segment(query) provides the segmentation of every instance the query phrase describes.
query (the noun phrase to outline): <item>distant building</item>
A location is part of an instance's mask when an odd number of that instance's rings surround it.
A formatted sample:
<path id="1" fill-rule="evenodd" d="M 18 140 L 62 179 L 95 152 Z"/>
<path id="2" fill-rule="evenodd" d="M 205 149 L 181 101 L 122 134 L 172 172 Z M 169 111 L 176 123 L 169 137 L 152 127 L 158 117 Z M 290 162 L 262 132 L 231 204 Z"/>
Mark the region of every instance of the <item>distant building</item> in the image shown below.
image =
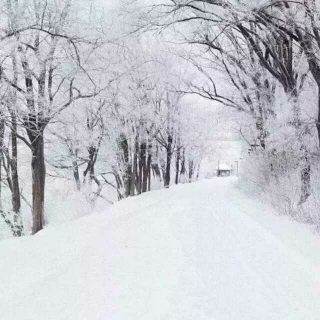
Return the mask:
<path id="1" fill-rule="evenodd" d="M 221 177 L 230 176 L 232 172 L 232 170 L 231 166 L 229 166 L 225 164 L 219 164 L 219 168 L 217 170 L 217 176 Z"/>

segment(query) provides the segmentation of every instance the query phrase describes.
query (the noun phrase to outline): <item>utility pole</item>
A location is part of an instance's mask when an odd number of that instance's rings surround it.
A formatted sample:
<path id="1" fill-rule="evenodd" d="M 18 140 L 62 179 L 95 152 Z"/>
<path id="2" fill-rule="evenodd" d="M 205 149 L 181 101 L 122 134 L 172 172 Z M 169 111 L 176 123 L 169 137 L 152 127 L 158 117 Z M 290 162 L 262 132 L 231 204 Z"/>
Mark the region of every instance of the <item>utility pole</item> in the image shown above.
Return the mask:
<path id="1" fill-rule="evenodd" d="M 238 161 L 234 161 L 236 162 L 237 170 L 237 177 L 239 174 L 239 162 Z"/>

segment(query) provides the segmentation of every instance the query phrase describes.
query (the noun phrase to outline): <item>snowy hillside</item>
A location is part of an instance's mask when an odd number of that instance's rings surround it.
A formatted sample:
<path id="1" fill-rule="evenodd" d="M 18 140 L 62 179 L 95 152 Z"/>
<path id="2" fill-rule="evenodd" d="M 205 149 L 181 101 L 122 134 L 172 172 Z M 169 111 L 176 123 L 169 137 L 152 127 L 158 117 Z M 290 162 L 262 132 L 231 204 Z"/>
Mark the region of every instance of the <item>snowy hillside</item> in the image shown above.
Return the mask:
<path id="1" fill-rule="evenodd" d="M 272 320 L 287 319 L 315 320 L 320 318 L 320 260 L 319 256 L 320 242 L 317 235 L 311 233 L 305 226 L 275 215 L 270 208 L 246 198 L 235 188 L 236 179 L 219 178 L 186 185 L 180 185 L 169 190 L 160 190 L 125 200 L 113 206 L 103 213 L 86 217 L 58 228 L 47 228 L 34 236 L 4 240 L 0 244 L 0 320 L 151 320 L 169 319 L 176 320 Z"/>

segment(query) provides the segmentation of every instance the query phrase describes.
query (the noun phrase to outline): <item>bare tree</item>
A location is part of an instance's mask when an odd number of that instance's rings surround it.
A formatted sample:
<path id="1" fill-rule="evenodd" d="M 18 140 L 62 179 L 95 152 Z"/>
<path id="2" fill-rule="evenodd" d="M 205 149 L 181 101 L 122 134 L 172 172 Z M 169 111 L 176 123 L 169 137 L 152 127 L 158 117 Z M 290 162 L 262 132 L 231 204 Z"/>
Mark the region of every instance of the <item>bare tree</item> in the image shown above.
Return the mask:
<path id="1" fill-rule="evenodd" d="M 94 96 L 97 92 L 82 93 L 76 83 L 77 74 L 87 75 L 81 64 L 79 46 L 82 40 L 69 33 L 66 28 L 71 7 L 71 2 L 66 2 L 61 8 L 49 6 L 44 3 L 36 1 L 25 8 L 23 19 L 16 14 L 21 11 L 23 6 L 17 1 L 8 1 L 9 21 L 14 37 L 13 49 L 11 53 L 12 69 L 2 67 L 1 72 L 3 80 L 15 90 L 19 100 L 25 103 L 21 105 L 11 105 L 12 115 L 19 115 L 22 125 L 26 131 L 28 139 L 20 135 L 16 136 L 25 142 L 32 152 L 32 186 L 33 202 L 32 206 L 33 216 L 33 234 L 42 229 L 44 224 L 44 205 L 46 172 L 44 150 L 44 132 L 51 120 L 77 100 Z M 66 60 L 76 67 L 66 71 Z M 21 31 L 23 24 L 31 25 L 27 32 Z M 14 133 L 15 120 L 13 127 Z"/>

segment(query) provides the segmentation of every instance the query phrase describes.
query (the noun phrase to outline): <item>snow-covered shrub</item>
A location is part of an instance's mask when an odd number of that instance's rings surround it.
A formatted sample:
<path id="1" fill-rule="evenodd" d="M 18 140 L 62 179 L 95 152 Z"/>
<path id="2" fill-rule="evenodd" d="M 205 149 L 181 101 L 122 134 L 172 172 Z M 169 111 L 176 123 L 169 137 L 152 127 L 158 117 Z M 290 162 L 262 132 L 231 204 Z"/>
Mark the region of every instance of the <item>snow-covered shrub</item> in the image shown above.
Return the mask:
<path id="1" fill-rule="evenodd" d="M 279 214 L 286 214 L 301 222 L 313 224 L 320 228 L 320 167 L 318 158 L 311 158 L 312 151 L 316 148 L 311 140 L 305 142 L 309 149 L 311 172 L 310 175 L 311 179 L 310 194 L 305 202 L 301 202 L 302 185 L 301 174 L 303 168 L 305 164 L 303 155 L 304 154 L 300 147 L 301 142 L 294 140 L 294 135 L 290 135 L 285 139 L 278 133 L 279 140 L 269 140 L 269 147 L 264 150 L 261 148 L 243 156 L 240 183 L 241 187 L 251 196 L 258 197 L 263 201 L 272 205 Z M 280 139 L 287 143 L 279 143 Z"/>
<path id="2" fill-rule="evenodd" d="M 293 164 L 289 160 L 285 153 L 274 155 L 264 151 L 263 151 L 245 156 L 242 161 L 242 168 L 240 178 L 241 184 L 246 191 L 253 196 L 259 197 L 260 199 L 273 205 L 279 213 L 283 214 L 296 215 L 296 208 L 299 201 L 300 191 L 299 187 L 300 183 L 299 173 L 293 168 Z"/>
<path id="3" fill-rule="evenodd" d="M 311 194 L 307 201 L 299 208 L 299 217 L 303 219 L 303 221 L 316 225 L 318 230 L 320 230 L 320 169 L 319 158 L 313 160 L 312 167 L 311 192 Z"/>

